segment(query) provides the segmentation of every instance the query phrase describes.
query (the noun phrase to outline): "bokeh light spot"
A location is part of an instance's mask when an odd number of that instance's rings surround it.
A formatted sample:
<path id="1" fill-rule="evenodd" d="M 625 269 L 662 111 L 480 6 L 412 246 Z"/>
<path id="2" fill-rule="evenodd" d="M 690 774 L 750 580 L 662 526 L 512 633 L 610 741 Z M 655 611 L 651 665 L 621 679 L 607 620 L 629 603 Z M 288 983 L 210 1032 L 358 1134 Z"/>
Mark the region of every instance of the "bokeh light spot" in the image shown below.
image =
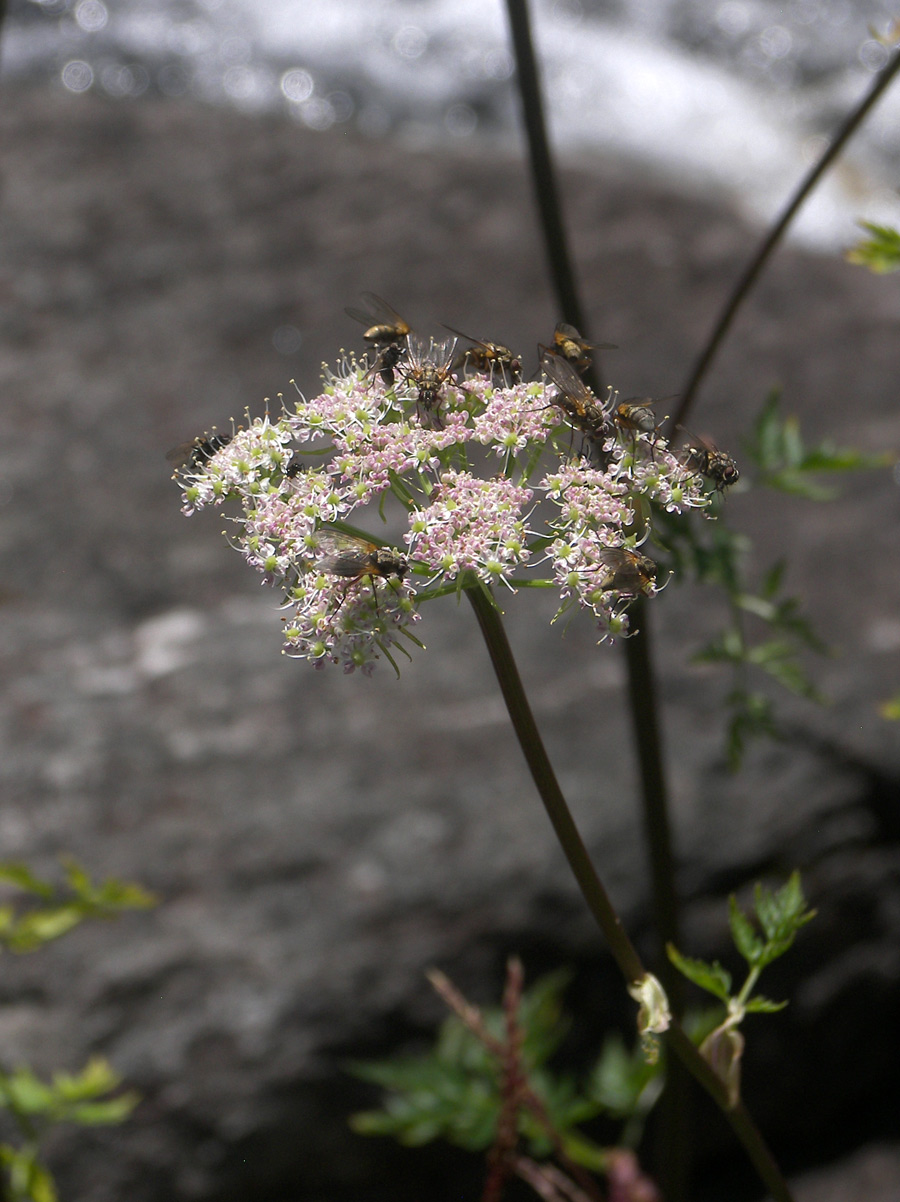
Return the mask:
<path id="1" fill-rule="evenodd" d="M 101 70 L 99 78 L 101 85 L 106 93 L 113 97 L 139 96 L 145 92 L 149 85 L 149 74 L 143 66 L 137 64 L 132 66 L 120 65 L 108 65 Z"/>
<path id="2" fill-rule="evenodd" d="M 424 30 L 416 26 L 403 26 L 395 35 L 392 41 L 393 50 L 401 57 L 412 60 L 420 57 L 427 50 L 428 36 Z"/>
<path id="3" fill-rule="evenodd" d="M 301 331 L 292 325 L 282 325 L 275 330 L 272 337 L 273 346 L 280 354 L 288 356 L 297 353 L 302 345 L 303 339 Z"/>
<path id="4" fill-rule="evenodd" d="M 790 52 L 793 41 L 791 33 L 782 26 L 777 25 L 766 28 L 760 35 L 760 45 L 767 57 L 774 59 L 781 59 Z"/>
<path id="5" fill-rule="evenodd" d="M 746 32 L 750 22 L 750 17 L 746 4 L 738 2 L 738 0 L 727 0 L 729 1 L 720 5 L 715 14 L 716 25 L 729 37 L 736 37 Z"/>
<path id="6" fill-rule="evenodd" d="M 89 64 L 80 60 L 72 60 L 64 65 L 61 72 L 61 79 L 64 86 L 70 91 L 76 93 L 84 92 L 91 87 L 94 77 L 93 70 Z"/>
<path id="7" fill-rule="evenodd" d="M 281 78 L 280 85 L 282 91 L 286 98 L 294 103 L 303 103 L 311 97 L 314 90 L 314 82 L 310 73 L 302 68 L 294 68 L 284 73 Z"/>
<path id="8" fill-rule="evenodd" d="M 444 117 L 444 126 L 453 137 L 464 138 L 471 136 L 477 127 L 478 119 L 476 112 L 468 105 L 460 103 L 451 106 L 447 111 Z"/>
<path id="9" fill-rule="evenodd" d="M 309 128 L 320 132 L 331 128 L 335 123 L 336 118 L 334 109 L 328 99 L 314 98 L 299 107 L 299 115 L 304 124 Z"/>
<path id="10" fill-rule="evenodd" d="M 880 42 L 873 39 L 867 39 L 861 45 L 858 52 L 859 61 L 869 70 L 873 72 L 881 70 L 887 62 L 889 55 L 888 48 Z"/>
<path id="11" fill-rule="evenodd" d="M 82 0 L 75 9 L 75 19 L 80 28 L 87 32 L 96 32 L 104 28 L 108 21 L 108 11 L 102 0 Z"/>

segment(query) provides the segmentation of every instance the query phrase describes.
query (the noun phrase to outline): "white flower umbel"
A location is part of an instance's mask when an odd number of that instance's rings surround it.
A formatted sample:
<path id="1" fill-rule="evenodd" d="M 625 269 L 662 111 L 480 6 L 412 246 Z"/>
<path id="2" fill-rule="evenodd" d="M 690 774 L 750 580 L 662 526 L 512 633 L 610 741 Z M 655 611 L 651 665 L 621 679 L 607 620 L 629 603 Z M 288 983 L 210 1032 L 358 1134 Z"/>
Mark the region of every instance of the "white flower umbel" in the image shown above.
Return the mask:
<path id="1" fill-rule="evenodd" d="M 627 607 L 636 596 L 655 594 L 655 566 L 647 554 L 653 503 L 673 512 L 709 504 L 709 488 L 687 459 L 674 456 L 659 433 L 618 428 L 610 402 L 602 406 L 586 393 L 592 423 L 580 419 L 571 405 L 560 404 L 557 386 L 541 381 L 506 385 L 498 372 L 455 375 L 444 361 L 429 372 L 429 343 L 418 342 L 416 364 L 401 356 L 394 372 L 344 354 L 335 371 L 326 369 L 322 392 L 308 400 L 300 393 L 292 411 L 252 420 L 232 434 L 195 440 L 177 473 L 186 513 L 228 501 L 238 505 L 231 541 L 266 581 L 281 589 L 291 613 L 285 620 L 285 652 L 314 662 L 369 672 L 378 657 L 419 642 L 410 629 L 418 619 L 416 581 L 427 581 L 427 597 L 478 582 L 515 589 L 520 582 L 558 588 L 562 611 L 572 605 L 591 610 L 605 636 L 627 634 Z M 360 536 L 356 515 L 382 509 L 389 496 L 407 513 L 406 556 Z M 542 528 L 535 528 L 535 494 L 542 496 L 551 513 Z M 341 532 L 349 548 L 337 554 L 322 551 Z M 479 473 L 472 464 L 496 463 L 497 474 Z"/>

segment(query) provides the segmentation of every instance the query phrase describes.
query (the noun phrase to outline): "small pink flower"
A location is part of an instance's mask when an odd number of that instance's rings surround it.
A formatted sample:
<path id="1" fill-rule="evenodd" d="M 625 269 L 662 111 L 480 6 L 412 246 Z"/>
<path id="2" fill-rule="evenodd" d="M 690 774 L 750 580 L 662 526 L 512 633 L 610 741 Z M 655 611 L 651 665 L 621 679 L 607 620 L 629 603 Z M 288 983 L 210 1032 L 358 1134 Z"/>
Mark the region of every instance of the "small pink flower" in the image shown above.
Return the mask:
<path id="1" fill-rule="evenodd" d="M 426 564 L 434 571 L 453 578 L 466 569 L 472 570 L 486 583 L 507 582 L 512 572 L 529 559 L 530 553 L 525 544 L 528 533 L 522 511 L 532 498 L 531 490 L 517 485 L 505 477 L 484 480 L 467 472 L 448 471 L 444 474 L 429 506 L 412 513 L 410 532 L 407 537 L 413 557 Z"/>
<path id="2" fill-rule="evenodd" d="M 292 430 L 286 417 L 273 423 L 267 415 L 251 422 L 247 429 L 237 431 L 227 444 L 196 464 L 179 470 L 178 478 L 185 495 L 185 512 L 191 513 L 210 504 L 217 505 L 230 498 L 245 498 L 263 494 L 273 473 L 281 472 L 291 459 Z"/>
<path id="3" fill-rule="evenodd" d="M 558 415 L 546 399 L 546 386 L 538 383 L 521 383 L 512 387 L 494 388 L 486 381 L 479 381 L 471 386 L 485 405 L 484 410 L 474 419 L 472 435 L 474 441 L 491 446 L 497 454 L 509 456 L 519 453 L 531 443 L 545 442 L 558 423 Z"/>
<path id="4" fill-rule="evenodd" d="M 319 570 L 314 566 L 299 573 L 292 591 L 293 616 L 286 622 L 284 631 L 286 655 L 308 659 L 320 668 L 329 663 L 342 666 L 345 672 L 359 670 L 370 675 L 381 652 L 392 662 L 392 646 L 406 653 L 402 638 L 419 616 L 411 600 L 410 590 L 402 581 L 369 577 L 348 581 Z"/>

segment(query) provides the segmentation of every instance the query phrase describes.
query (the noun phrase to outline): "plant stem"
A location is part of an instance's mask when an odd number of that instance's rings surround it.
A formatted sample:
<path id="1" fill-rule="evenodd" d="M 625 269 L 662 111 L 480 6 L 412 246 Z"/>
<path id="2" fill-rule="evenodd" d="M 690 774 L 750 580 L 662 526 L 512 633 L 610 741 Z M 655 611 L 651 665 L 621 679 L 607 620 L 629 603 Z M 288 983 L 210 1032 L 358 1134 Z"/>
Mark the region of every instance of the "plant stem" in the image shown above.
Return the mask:
<path id="1" fill-rule="evenodd" d="M 668 941 L 679 944 L 677 895 L 674 880 L 674 862 L 655 691 L 646 627 L 647 613 L 641 606 L 635 634 L 626 643 L 626 660 L 633 732 L 641 778 L 641 798 L 650 863 L 654 914 L 661 949 Z M 506 0 L 517 67 L 517 77 L 530 155 L 530 166 L 549 269 L 562 313 L 567 321 L 585 333 L 585 325 L 567 241 L 552 156 L 547 136 L 539 77 L 530 28 L 527 0 Z M 666 1192 L 671 1202 L 678 1202 L 686 1196 L 690 1145 L 686 1133 L 689 1111 L 685 1076 L 676 1069 L 669 1076 L 665 1093 L 661 1139 Z M 659 959 L 660 972 L 676 1016 L 681 1014 L 682 981 L 661 950 Z M 602 387 L 599 372 L 589 372 L 587 379 L 596 394 Z"/>
<path id="2" fill-rule="evenodd" d="M 628 694 L 639 764 L 645 843 L 649 853 L 652 887 L 654 921 L 659 945 L 659 974 L 668 997 L 673 1015 L 680 1020 L 683 1012 L 684 980 L 664 952 L 666 943 L 681 947 L 678 901 L 675 883 L 675 865 L 660 733 L 658 725 L 648 623 L 649 613 L 645 598 L 641 597 L 633 603 L 630 612 L 634 633 L 624 643 L 628 680 Z M 660 1105 L 661 1115 L 657 1153 L 664 1168 L 664 1185 L 670 1202 L 687 1198 L 690 1172 L 691 1097 L 687 1072 L 681 1062 L 671 1058 Z"/>
<path id="3" fill-rule="evenodd" d="M 513 727 L 536 787 L 586 902 L 605 937 L 627 983 L 642 980 L 645 969 L 621 922 L 591 861 L 560 788 L 533 716 L 499 612 L 487 591 L 480 585 L 465 589 L 481 629 Z M 720 1107 L 776 1202 L 793 1202 L 791 1193 L 754 1122 L 742 1104 L 730 1106 L 726 1087 L 687 1036 L 674 1018 L 666 1036 L 667 1042 L 684 1066 Z"/>
<path id="4" fill-rule="evenodd" d="M 655 697 L 655 688 L 649 642 L 648 611 L 645 598 L 641 597 L 631 604 L 630 615 L 635 633 L 623 642 L 628 670 L 628 690 L 633 729 L 640 733 L 636 739 L 642 788 L 645 837 L 650 854 L 655 927 L 662 949 L 668 942 L 680 946 L 680 929 L 674 867 L 675 863 Z M 661 968 L 661 975 L 674 1010 L 680 1014 L 680 1008 L 672 994 L 680 995 L 682 979 L 662 950 L 659 962 L 668 964 L 668 970 Z"/>
<path id="5" fill-rule="evenodd" d="M 615 959 L 627 982 L 636 984 L 645 974 L 645 970 L 594 868 L 562 793 L 536 724 L 498 611 L 490 595 L 480 585 L 464 590 L 476 614 L 517 737 L 539 794 L 574 875 L 592 913 L 606 938 Z"/>
<path id="6" fill-rule="evenodd" d="M 650 656 L 643 627 L 646 621 L 645 613 L 637 633 L 625 644 L 635 741 L 642 779 L 642 798 L 650 857 L 657 928 L 663 945 L 669 941 L 678 943 L 677 905 L 663 765 Z M 530 154 L 530 163 L 549 268 L 557 297 L 567 321 L 583 330 L 583 318 L 567 243 L 551 152 L 547 138 L 542 99 L 528 15 L 527 0 L 506 0 L 517 67 L 517 76 Z M 660 973 L 671 977 L 667 957 L 660 956 Z"/>
<path id="7" fill-rule="evenodd" d="M 561 313 L 566 322 L 576 327 L 585 336 L 588 332 L 569 253 L 556 175 L 548 139 L 538 71 L 531 32 L 527 0 L 506 0 L 516 65 L 518 87 L 522 104 L 523 118 L 528 144 L 532 179 L 543 237 L 548 268 Z M 596 394 L 603 390 L 596 361 L 587 374 L 588 382 Z"/>
<path id="8" fill-rule="evenodd" d="M 481 588 L 467 590 L 484 636 L 519 741 L 539 793 L 584 896 L 628 983 L 643 975 L 643 967 L 595 871 L 560 790 L 536 726 L 499 615 L 490 597 Z M 517 67 L 517 77 L 530 153 L 531 170 L 550 274 L 565 320 L 587 332 L 572 268 L 546 127 L 537 68 L 528 15 L 527 0 L 506 0 Z M 639 629 L 626 646 L 633 725 L 642 779 L 642 795 L 651 861 L 655 908 L 659 931 L 677 932 L 677 898 L 665 782 L 650 655 L 645 631 Z M 744 1106 L 729 1110 L 727 1090 L 674 1019 L 669 1042 L 682 1064 L 711 1094 L 726 1115 L 776 1202 L 791 1202 L 790 1191 Z M 683 1079 L 676 1073 L 669 1095 L 667 1141 L 670 1146 L 684 1133 Z M 670 1202 L 684 1194 L 687 1140 L 681 1139 L 679 1156 L 672 1163 Z M 597 374 L 587 378 L 596 393 L 601 387 Z M 677 1002 L 680 986 L 674 987 Z"/>
<path id="9" fill-rule="evenodd" d="M 868 92 L 847 117 L 828 147 L 803 180 L 781 215 L 765 236 L 734 286 L 706 343 L 696 360 L 683 389 L 680 404 L 669 424 L 673 431 L 685 421 L 700 385 L 704 378 L 741 305 L 754 285 L 789 224 L 827 169 L 839 154 L 900 69 L 900 49 L 876 77 Z"/>

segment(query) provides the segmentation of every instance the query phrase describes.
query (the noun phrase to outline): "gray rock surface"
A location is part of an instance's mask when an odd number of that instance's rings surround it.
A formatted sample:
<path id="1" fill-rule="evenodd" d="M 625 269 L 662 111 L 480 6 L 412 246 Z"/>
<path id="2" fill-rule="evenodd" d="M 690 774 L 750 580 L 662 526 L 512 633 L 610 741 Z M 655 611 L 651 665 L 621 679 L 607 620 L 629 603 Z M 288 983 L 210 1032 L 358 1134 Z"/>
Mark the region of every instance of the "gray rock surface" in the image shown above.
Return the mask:
<path id="1" fill-rule="evenodd" d="M 567 961 L 578 965 L 594 1025 L 620 1017 L 619 992 L 521 762 L 470 614 L 450 600 L 427 610 L 420 633 L 428 646 L 396 681 L 387 667 L 370 679 L 317 672 L 281 657 L 276 602 L 220 539 L 221 514 L 182 518 L 162 453 L 170 446 L 298 384 L 314 389 L 320 360 L 360 341 L 342 308 L 372 287 L 423 326 L 441 320 L 528 348 L 547 337 L 555 319 L 518 148 L 481 152 L 416 151 L 175 102 L 113 103 L 34 90 L 9 94 L 2 110 L 0 261 L 5 302 L 0 453 L 3 558 L 0 854 L 51 872 L 59 853 L 76 854 L 94 874 L 137 878 L 161 898 L 157 910 L 81 930 L 33 958 L 5 957 L 0 996 L 0 1056 L 44 1068 L 77 1068 L 93 1050 L 106 1054 L 146 1099 L 132 1122 L 116 1131 L 59 1136 L 52 1156 L 66 1197 L 80 1202 L 420 1197 L 457 1197 L 456 1159 L 434 1161 L 350 1136 L 344 1119 L 371 1096 L 339 1074 L 346 1054 L 382 1051 L 439 1020 L 422 969 L 438 962 L 479 1000 L 494 997 L 505 953 L 521 949 L 532 972 Z M 759 565 L 787 556 L 792 584 L 840 655 L 812 666 L 833 705 L 823 712 L 787 702 L 788 741 L 756 749 L 736 779 L 721 767 L 723 677 L 687 659 L 719 619 L 714 598 L 671 588 L 653 605 L 689 952 L 727 957 L 724 895 L 758 876 L 802 867 L 807 894 L 821 913 L 766 991 L 794 998 L 789 1012 L 759 1024 L 747 1056 L 747 1092 L 777 1150 L 802 1165 L 876 1135 L 898 1110 L 900 750 L 875 706 L 898 688 L 898 489 L 888 472 L 851 479 L 845 498 L 826 507 L 753 493 L 728 499 L 728 519 L 755 538 Z M 694 423 L 731 449 L 774 382 L 811 434 L 878 450 L 900 446 L 900 283 L 789 249 L 781 252 L 715 368 Z M 620 345 L 605 371 L 625 394 L 674 392 L 755 235 L 701 199 L 678 197 L 610 162 L 569 165 L 564 178 L 572 235 L 595 333 Z M 550 600 L 525 593 L 507 605 L 511 638 L 558 774 L 617 905 L 647 949 L 647 890 L 618 649 L 596 648 L 588 623 L 549 628 Z M 271 339 L 285 325 L 303 335 L 296 354 L 280 355 Z M 720 1131 L 709 1144 L 732 1163 L 742 1158 Z"/>

